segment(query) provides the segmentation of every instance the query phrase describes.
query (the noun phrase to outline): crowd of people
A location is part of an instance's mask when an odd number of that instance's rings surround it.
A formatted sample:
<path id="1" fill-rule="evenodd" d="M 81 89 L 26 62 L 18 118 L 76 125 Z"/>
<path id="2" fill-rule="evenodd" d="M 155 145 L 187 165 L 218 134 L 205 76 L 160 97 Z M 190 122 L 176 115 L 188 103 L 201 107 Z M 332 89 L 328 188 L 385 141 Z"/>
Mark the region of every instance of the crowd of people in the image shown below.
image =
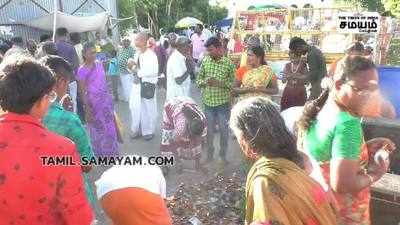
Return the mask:
<path id="1" fill-rule="evenodd" d="M 215 159 L 214 135 L 220 133 L 218 154 L 222 163 L 228 164 L 229 136 L 232 132 L 245 156 L 253 163 L 247 177 L 245 198 L 246 206 L 245 225 L 275 224 L 290 225 L 317 224 L 370 225 L 369 209 L 370 199 L 369 187 L 387 172 L 389 163 L 387 159 L 374 160 L 377 151 L 393 152 L 397 146 L 386 137 L 364 141 L 360 118 L 366 116 L 395 118 L 393 106 L 380 95 L 378 83 L 379 79 L 376 67 L 371 60 L 363 55 L 364 47 L 358 41 L 350 47 L 345 57 L 337 61 L 328 69 L 322 52 L 299 37 L 292 38 L 289 45 L 289 60 L 281 73 L 285 86 L 280 103 L 271 98 L 279 93 L 278 77 L 266 61 L 266 53 L 259 38 L 254 35 L 243 43 L 235 34 L 233 50 L 242 52 L 241 65 L 236 65 L 228 56 L 228 41 L 220 36 L 213 36 L 205 32 L 200 23 L 190 37 L 179 36 L 173 33 L 164 36 L 158 44 L 147 32 L 138 32 L 133 39 L 124 38 L 118 47 L 97 33 L 94 42 L 81 43 L 81 35 L 76 33 L 69 34 L 66 28 L 57 28 L 54 41 L 45 35 L 37 46 L 34 40 L 26 41 L 26 48 L 21 37 L 13 37 L 10 49 L 2 48 L 0 70 L 0 148 L 0 219 L 7 224 L 92 224 L 94 217 L 93 209 L 97 201 L 88 177 L 91 166 L 43 166 L 40 156 L 67 156 L 78 162 L 83 157 L 120 155 L 121 131 L 114 105 L 119 101 L 128 102 L 131 119 L 128 136 L 134 141 L 139 138 L 149 141 L 155 138 L 158 114 L 157 99 L 159 87 L 167 89 L 161 124 L 160 155 L 174 155 L 178 173 L 182 173 L 182 160 L 193 160 L 195 169 L 207 173 L 206 165 Z M 169 168 L 136 165 L 127 167 L 115 166 L 105 171 L 95 185 L 99 202 L 114 224 L 167 225 L 173 223 L 165 204 L 165 181 Z M 190 88 L 199 87 L 202 102 L 195 102 L 191 97 Z M 206 162 L 201 162 L 202 149 L 206 149 Z"/>

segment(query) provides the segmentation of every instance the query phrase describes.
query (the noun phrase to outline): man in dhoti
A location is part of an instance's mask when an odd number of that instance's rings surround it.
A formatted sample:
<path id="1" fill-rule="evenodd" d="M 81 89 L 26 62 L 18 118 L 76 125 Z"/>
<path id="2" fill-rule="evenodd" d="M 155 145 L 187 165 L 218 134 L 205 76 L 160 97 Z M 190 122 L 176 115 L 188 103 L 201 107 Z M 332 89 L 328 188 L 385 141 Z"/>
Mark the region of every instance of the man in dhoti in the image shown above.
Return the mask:
<path id="1" fill-rule="evenodd" d="M 131 129 L 131 138 L 137 138 L 142 135 L 145 140 L 148 141 L 154 138 L 155 127 L 157 116 L 156 87 L 158 79 L 158 62 L 156 54 L 152 50 L 147 48 L 147 42 L 149 37 L 147 33 L 141 32 L 135 37 L 135 45 L 138 50 L 133 60 L 129 60 L 128 65 L 129 68 L 133 69 L 133 85 L 129 101 L 132 120 Z"/>
<path id="2" fill-rule="evenodd" d="M 194 68 L 189 61 L 191 44 L 189 39 L 185 37 L 179 37 L 175 43 L 176 48 L 174 49 L 169 57 L 167 64 L 167 88 L 166 101 L 170 100 L 175 97 L 182 96 L 189 96 L 190 92 L 190 85 L 191 83 L 189 75 L 194 72 Z"/>

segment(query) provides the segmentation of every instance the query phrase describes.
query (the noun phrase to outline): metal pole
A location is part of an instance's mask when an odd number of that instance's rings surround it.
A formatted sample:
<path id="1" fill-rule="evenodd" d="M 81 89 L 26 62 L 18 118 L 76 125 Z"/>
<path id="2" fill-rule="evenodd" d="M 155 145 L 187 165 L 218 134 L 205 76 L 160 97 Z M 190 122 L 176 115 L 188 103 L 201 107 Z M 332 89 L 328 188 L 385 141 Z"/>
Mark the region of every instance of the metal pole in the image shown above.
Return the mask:
<path id="1" fill-rule="evenodd" d="M 62 0 L 59 0 L 59 7 L 61 12 L 65 11 L 63 9 L 63 7 Z"/>
<path id="2" fill-rule="evenodd" d="M 52 36 L 53 42 L 55 42 L 56 30 L 57 21 L 57 17 L 58 7 L 57 0 L 53 0 L 54 5 L 53 8 L 53 38 Z"/>

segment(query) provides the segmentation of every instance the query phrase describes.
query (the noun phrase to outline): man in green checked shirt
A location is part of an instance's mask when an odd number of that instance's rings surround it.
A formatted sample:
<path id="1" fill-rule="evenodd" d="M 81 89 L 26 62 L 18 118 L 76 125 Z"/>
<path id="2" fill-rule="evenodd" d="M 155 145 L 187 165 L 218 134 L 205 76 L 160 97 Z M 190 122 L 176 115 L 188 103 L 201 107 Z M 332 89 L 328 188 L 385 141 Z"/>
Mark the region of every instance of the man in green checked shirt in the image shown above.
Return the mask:
<path id="1" fill-rule="evenodd" d="M 79 116 L 72 112 L 65 110 L 60 102 L 62 102 L 61 98 L 66 94 L 69 82 L 73 75 L 73 71 L 69 63 L 62 58 L 57 56 L 46 56 L 40 60 L 51 69 L 56 74 L 56 82 L 54 90 L 57 94 L 58 98 L 49 108 L 47 115 L 43 119 L 43 124 L 51 131 L 68 138 L 75 143 L 78 152 L 81 158 L 86 157 L 90 158 L 94 156 L 88 135 L 79 118 Z M 88 173 L 91 168 L 87 166 L 82 166 L 82 173 L 85 186 L 86 194 L 93 208 L 96 201 L 95 196 L 89 181 Z"/>
<path id="2" fill-rule="evenodd" d="M 222 45 L 218 38 L 214 37 L 210 37 L 205 44 L 208 54 L 203 60 L 201 66 L 197 79 L 197 84 L 201 90 L 202 94 L 202 100 L 204 104 L 206 117 L 208 126 L 207 135 L 208 161 L 212 161 L 214 154 L 214 143 L 213 145 L 215 127 L 218 123 L 220 132 L 220 149 L 219 156 L 224 163 L 227 163 L 226 156 L 226 151 L 228 147 L 229 128 L 228 123 L 230 112 L 230 94 L 233 86 L 235 70 L 235 66 L 228 58 L 224 56 L 224 50 Z"/>

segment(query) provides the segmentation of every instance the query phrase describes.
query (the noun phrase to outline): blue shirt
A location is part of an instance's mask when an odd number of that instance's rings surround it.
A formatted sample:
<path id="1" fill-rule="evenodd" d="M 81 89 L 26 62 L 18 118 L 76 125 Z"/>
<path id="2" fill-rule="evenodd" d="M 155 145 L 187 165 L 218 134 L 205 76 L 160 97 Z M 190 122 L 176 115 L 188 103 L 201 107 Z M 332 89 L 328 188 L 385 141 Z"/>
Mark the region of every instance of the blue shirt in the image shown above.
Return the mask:
<path id="1" fill-rule="evenodd" d="M 79 59 L 75 49 L 73 45 L 66 41 L 62 40 L 56 42 L 56 46 L 58 55 L 63 58 L 72 65 L 74 71 L 76 71 L 78 69 L 79 65 Z"/>
<path id="2" fill-rule="evenodd" d="M 111 58 L 108 66 L 108 70 L 107 75 L 114 76 L 119 74 L 119 69 L 118 60 L 115 56 L 114 58 Z"/>

